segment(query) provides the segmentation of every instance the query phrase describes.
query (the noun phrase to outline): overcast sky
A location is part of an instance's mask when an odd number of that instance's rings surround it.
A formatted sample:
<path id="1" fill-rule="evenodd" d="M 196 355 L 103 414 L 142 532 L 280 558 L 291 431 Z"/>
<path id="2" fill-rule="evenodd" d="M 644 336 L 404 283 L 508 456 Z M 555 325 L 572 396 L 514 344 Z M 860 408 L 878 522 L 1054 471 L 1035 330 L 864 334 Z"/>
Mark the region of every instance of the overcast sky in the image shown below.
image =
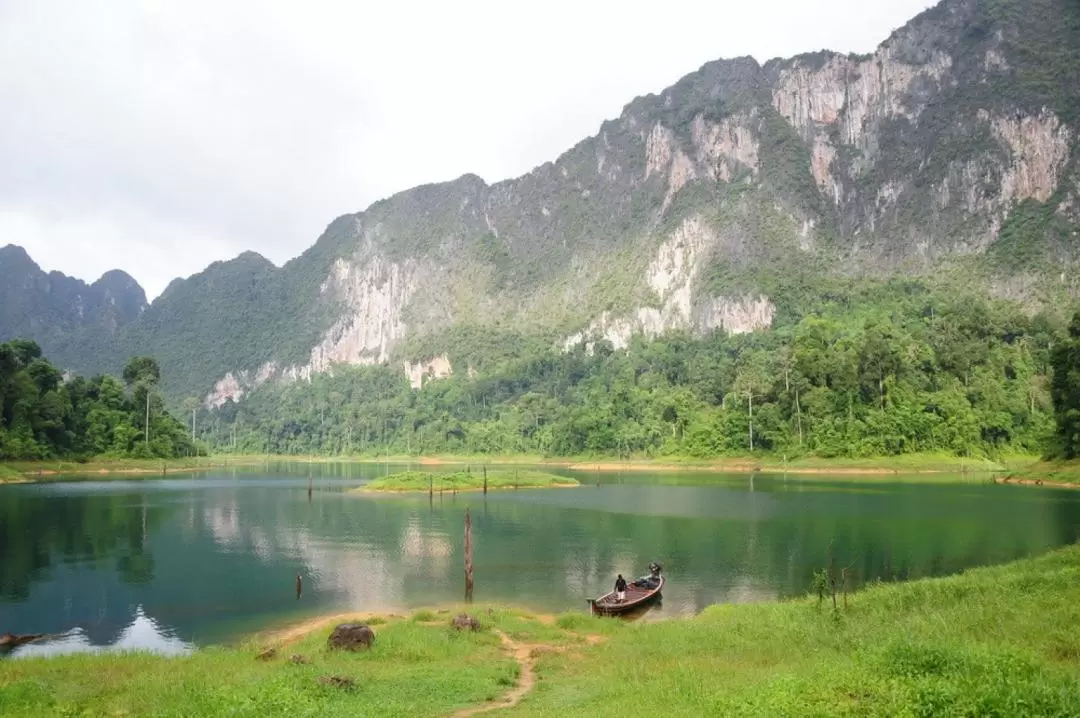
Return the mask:
<path id="1" fill-rule="evenodd" d="M 525 173 L 594 132 L 635 96 L 659 91 L 713 58 L 751 55 L 761 60 L 819 49 L 867 52 L 929 4 L 928 0 L 714 0 L 674 2 L 555 0 L 539 3 L 469 0 L 364 2 L 256 0 L 0 0 L 0 244 L 21 244 L 42 266 L 92 281 L 110 268 L 126 269 L 155 297 L 172 278 L 198 272 L 209 263 L 253 249 L 279 264 L 308 248 L 332 219 L 416 184 L 452 179 L 471 171 L 492 182 Z"/>

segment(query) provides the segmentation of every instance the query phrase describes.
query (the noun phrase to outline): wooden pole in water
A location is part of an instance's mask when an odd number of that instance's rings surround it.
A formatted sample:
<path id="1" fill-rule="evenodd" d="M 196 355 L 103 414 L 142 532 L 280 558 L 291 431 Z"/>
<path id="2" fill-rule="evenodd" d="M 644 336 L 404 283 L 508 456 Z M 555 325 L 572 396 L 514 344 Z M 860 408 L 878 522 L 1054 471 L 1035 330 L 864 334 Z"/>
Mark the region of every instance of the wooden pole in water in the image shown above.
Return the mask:
<path id="1" fill-rule="evenodd" d="M 483 494 L 486 496 L 488 492 L 488 487 L 487 472 L 486 465 L 483 469 Z"/>
<path id="2" fill-rule="evenodd" d="M 829 581 L 830 585 L 832 601 L 834 613 L 837 609 L 836 593 L 837 583 L 835 572 L 835 561 L 831 554 L 831 546 L 830 548 Z"/>
<path id="3" fill-rule="evenodd" d="M 301 596 L 302 592 L 302 578 L 300 573 L 297 573 L 295 581 L 296 599 L 299 600 Z"/>
<path id="4" fill-rule="evenodd" d="M 465 560 L 465 599 L 468 604 L 472 602 L 474 584 L 473 579 L 472 546 L 472 542 L 471 531 L 472 527 L 470 511 L 466 507 L 465 516 L 465 535 L 464 542 Z"/>
<path id="5" fill-rule="evenodd" d="M 309 471 L 309 484 L 307 492 L 308 499 L 310 502 L 312 498 L 313 482 L 313 476 Z"/>

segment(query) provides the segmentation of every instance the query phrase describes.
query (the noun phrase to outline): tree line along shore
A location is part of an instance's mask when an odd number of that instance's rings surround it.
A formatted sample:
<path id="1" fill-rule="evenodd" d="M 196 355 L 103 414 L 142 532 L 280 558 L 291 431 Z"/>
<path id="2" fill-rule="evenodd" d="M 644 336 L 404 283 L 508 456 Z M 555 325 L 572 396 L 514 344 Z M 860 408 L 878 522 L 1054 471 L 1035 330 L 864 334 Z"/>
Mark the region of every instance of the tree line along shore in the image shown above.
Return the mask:
<path id="1" fill-rule="evenodd" d="M 703 339 L 675 336 L 637 343 L 622 352 L 601 345 L 559 354 L 539 341 L 495 342 L 511 355 L 491 358 L 478 378 L 456 375 L 414 389 L 390 367 L 353 367 L 300 384 L 276 384 L 211 411 L 193 397 L 181 402 L 191 426 L 172 416 L 179 404 L 165 395 L 166 380 L 153 357 L 134 357 L 118 379 L 104 375 L 87 379 L 60 372 L 30 341 L 14 340 L 0 345 L 0 478 L 54 471 L 48 465 L 94 461 L 94 471 L 149 471 L 208 455 L 367 457 L 475 456 L 502 463 L 508 457 L 539 457 L 543 462 L 702 467 L 733 470 L 848 471 L 1010 470 L 1016 456 L 1040 456 L 1059 463 L 1053 469 L 1064 481 L 1075 472 L 1065 463 L 1080 456 L 1080 315 L 1063 329 L 1045 317 L 1028 318 L 981 299 L 950 305 L 948 313 L 925 312 L 938 300 L 919 294 L 902 296 L 888 323 L 880 312 L 857 318 L 830 312 L 802 318 L 786 330 L 755 337 L 716 335 Z M 468 335 L 459 339 L 471 347 L 485 338 Z M 11 462 L 43 462 L 20 471 Z"/>

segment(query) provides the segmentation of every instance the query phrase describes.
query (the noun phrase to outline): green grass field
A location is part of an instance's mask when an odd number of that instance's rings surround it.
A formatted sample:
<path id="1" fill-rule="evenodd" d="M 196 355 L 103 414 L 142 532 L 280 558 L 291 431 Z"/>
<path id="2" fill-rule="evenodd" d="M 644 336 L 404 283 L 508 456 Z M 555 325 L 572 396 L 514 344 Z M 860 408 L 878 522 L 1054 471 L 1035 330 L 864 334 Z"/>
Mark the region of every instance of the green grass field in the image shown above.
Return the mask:
<path id="1" fill-rule="evenodd" d="M 636 712 L 663 711 L 680 715 L 780 716 L 785 715 L 906 715 L 1055 716 L 1080 715 L 1080 548 L 1073 546 L 1042 557 L 1000 567 L 973 570 L 961 576 L 869 588 L 852 596 L 834 613 L 830 599 L 819 605 L 817 598 L 770 604 L 713 606 L 696 619 L 626 627 L 590 653 L 586 662 L 558 655 L 540 662 L 538 692 L 521 706 L 520 715 L 578 714 L 583 715 L 620 715 L 630 703 Z"/>
<path id="2" fill-rule="evenodd" d="M 643 623 L 568 613 L 551 620 L 504 608 L 471 607 L 485 626 L 479 633 L 456 633 L 448 627 L 451 612 L 420 611 L 414 617 L 373 621 L 378 637 L 370 654 L 329 654 L 323 646 L 331 628 L 324 626 L 264 662 L 254 658 L 267 642 L 202 650 L 181 658 L 112 654 L 0 661 L 0 711 L 6 716 L 78 715 L 243 716 L 449 715 L 462 708 L 488 705 L 517 690 L 522 701 L 503 712 L 525 716 L 575 715 L 622 716 L 654 711 L 667 715 L 1080 716 L 1080 546 L 1071 546 L 1043 556 L 945 578 L 871 587 L 833 603 L 816 597 L 769 604 L 716 605 L 693 619 Z M 319 678 L 338 674 L 356 682 L 353 691 L 324 685 Z M 305 655 L 310 664 L 293 665 L 291 654 Z M 497 630 L 514 643 L 508 649 Z"/>
<path id="3" fill-rule="evenodd" d="M 358 491 L 390 492 L 465 491 L 482 490 L 486 482 L 489 489 L 538 488 L 571 487 L 579 485 L 577 480 L 544 472 L 521 470 L 493 470 L 485 472 L 479 470 L 470 472 L 462 471 L 449 473 L 435 472 L 407 471 L 393 474 L 373 480 Z"/>
<path id="4" fill-rule="evenodd" d="M 254 644 L 234 649 L 213 648 L 175 659 L 140 654 L 64 656 L 46 659 L 0 661 L 0 714 L 7 716 L 151 716 L 358 716 L 362 715 L 433 716 L 494 699 L 515 682 L 518 666 L 500 648 L 500 641 L 492 632 L 456 633 L 447 627 L 398 622 L 373 626 L 377 637 L 371 653 L 330 652 L 324 647 L 329 628 L 279 650 L 279 655 L 269 662 L 256 659 L 261 649 Z M 346 676 L 356 683 L 352 690 L 321 684 L 322 676 Z M 290 656 L 303 655 L 309 664 L 293 664 Z"/>

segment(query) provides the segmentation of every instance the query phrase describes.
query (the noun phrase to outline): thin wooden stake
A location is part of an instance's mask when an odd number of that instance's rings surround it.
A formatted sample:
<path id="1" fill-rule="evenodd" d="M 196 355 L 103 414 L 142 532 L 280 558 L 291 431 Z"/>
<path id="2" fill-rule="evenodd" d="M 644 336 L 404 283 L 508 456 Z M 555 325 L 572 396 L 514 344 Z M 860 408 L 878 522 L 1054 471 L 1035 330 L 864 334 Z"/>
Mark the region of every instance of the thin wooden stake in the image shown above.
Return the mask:
<path id="1" fill-rule="evenodd" d="M 466 507 L 465 516 L 465 542 L 464 546 L 465 550 L 465 599 L 468 604 L 472 602 L 474 585 L 473 576 L 472 549 L 472 525 L 470 511 Z"/>
<path id="2" fill-rule="evenodd" d="M 829 548 L 829 569 L 828 574 L 834 612 L 837 610 L 836 600 L 836 585 L 835 562 L 835 557 L 833 551 L 833 543 L 831 540 Z"/>
<path id="3" fill-rule="evenodd" d="M 483 469 L 483 494 L 486 496 L 488 492 L 488 483 L 486 465 Z"/>

